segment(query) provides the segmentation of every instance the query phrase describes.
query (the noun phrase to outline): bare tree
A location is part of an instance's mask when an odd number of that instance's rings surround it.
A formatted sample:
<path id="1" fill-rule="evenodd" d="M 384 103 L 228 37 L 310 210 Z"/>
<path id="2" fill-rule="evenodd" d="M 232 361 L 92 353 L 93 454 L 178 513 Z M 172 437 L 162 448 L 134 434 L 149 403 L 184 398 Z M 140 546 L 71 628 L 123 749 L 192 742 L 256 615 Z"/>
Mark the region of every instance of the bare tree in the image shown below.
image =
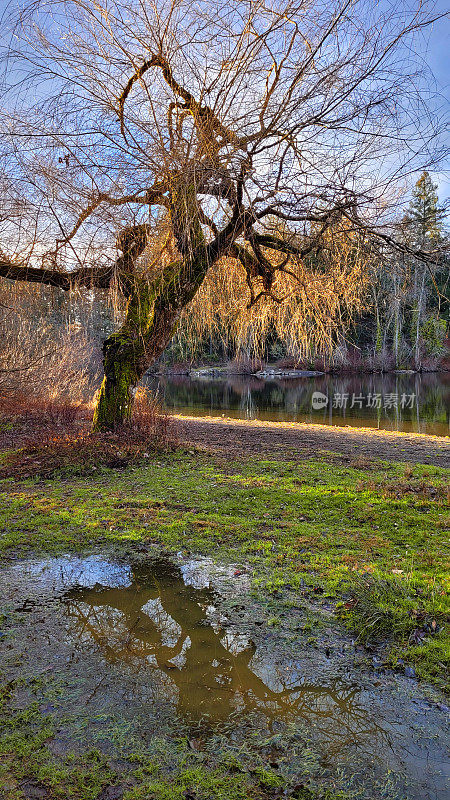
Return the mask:
<path id="1" fill-rule="evenodd" d="M 430 163 L 436 154 L 438 130 L 413 56 L 414 40 L 435 18 L 422 2 L 379 6 L 368 0 L 287 0 L 269 3 L 259 0 L 213 0 L 207 4 L 181 0 L 36 0 L 10 21 L 12 36 L 6 57 L 10 77 L 5 79 L 2 159 L 13 190 L 6 194 L 2 247 L 9 255 L 0 259 L 0 276 L 70 289 L 78 285 L 119 291 L 127 300 L 124 325 L 104 342 L 104 378 L 94 420 L 96 427 L 112 427 L 130 416 L 134 386 L 171 339 L 181 315 L 214 265 L 231 258 L 243 273 L 244 306 L 267 300 L 280 305 L 284 299 L 276 293 L 276 280 L 284 274 L 301 290 L 305 259 L 321 252 L 330 230 L 343 229 L 360 248 L 378 240 L 397 248 L 387 226 L 390 204 L 397 202 L 398 189 L 410 172 Z M 168 232 L 164 240 L 154 234 L 159 225 Z M 345 296 L 345 284 L 335 284 L 335 294 Z"/>

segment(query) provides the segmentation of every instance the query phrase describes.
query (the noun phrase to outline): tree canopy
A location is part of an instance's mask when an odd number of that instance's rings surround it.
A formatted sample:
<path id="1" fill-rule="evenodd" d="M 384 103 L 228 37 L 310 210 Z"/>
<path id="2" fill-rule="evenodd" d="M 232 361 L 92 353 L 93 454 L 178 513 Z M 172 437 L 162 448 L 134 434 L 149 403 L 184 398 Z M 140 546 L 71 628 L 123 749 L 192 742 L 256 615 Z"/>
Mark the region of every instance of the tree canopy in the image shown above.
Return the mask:
<path id="1" fill-rule="evenodd" d="M 95 417 L 96 426 L 110 427 L 130 416 L 133 387 L 171 338 L 182 313 L 213 269 L 232 263 L 225 271 L 245 310 L 260 303 L 284 305 L 299 334 L 336 324 L 357 300 L 361 265 L 382 243 L 426 261 L 435 258 L 432 251 L 396 238 L 389 226 L 391 208 L 397 205 L 410 170 L 430 164 L 439 154 L 439 125 L 412 54 L 415 39 L 434 19 L 432 5 L 408 3 L 375 5 L 367 0 L 285 0 L 281 3 L 235 0 L 192 3 L 185 0 L 99 0 L 36 0 L 10 19 L 11 40 L 5 57 L 9 75 L 4 82 L 2 125 L 3 184 L 0 277 L 51 284 L 65 290 L 78 285 L 104 290 L 114 286 L 128 301 L 124 325 L 104 342 L 104 380 Z M 307 265 L 316 269 L 312 284 L 304 278 Z M 323 257 L 332 251 L 341 253 L 338 258 Z M 305 311 L 310 297 L 312 313 Z"/>

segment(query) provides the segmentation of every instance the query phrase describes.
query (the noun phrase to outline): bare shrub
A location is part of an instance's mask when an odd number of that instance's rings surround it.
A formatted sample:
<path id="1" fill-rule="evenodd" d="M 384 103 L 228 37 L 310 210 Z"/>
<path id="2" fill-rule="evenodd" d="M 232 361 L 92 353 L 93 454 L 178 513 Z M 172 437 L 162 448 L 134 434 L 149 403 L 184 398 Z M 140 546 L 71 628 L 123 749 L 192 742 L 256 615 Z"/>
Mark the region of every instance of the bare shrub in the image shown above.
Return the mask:
<path id="1" fill-rule="evenodd" d="M 73 425 L 80 415 L 82 408 L 81 404 L 77 403 L 65 402 L 54 400 L 50 400 L 43 403 L 44 408 L 44 412 L 50 424 L 66 427 L 74 426 Z"/>
<path id="2" fill-rule="evenodd" d="M 311 366 L 312 366 L 313 370 L 323 372 L 329 372 L 329 362 L 324 356 L 318 355 L 313 358 Z"/>
<path id="3" fill-rule="evenodd" d="M 188 375 L 191 371 L 192 366 L 192 362 L 188 361 L 177 361 L 172 363 L 162 363 L 158 364 L 154 371 L 165 374 L 178 375 Z"/>
<path id="4" fill-rule="evenodd" d="M 176 444 L 178 440 L 175 421 L 161 405 L 156 395 L 149 390 L 140 386 L 136 392 L 131 423 L 132 435 L 136 435 L 138 440 L 147 441 L 151 446 L 155 446 L 159 449 L 168 449 Z M 125 432 L 129 426 L 124 426 Z"/>
<path id="5" fill-rule="evenodd" d="M 285 357 L 280 359 L 275 362 L 275 368 L 282 370 L 295 370 L 308 369 L 308 365 L 306 361 L 299 357 L 292 355 L 286 355 Z"/>
<path id="6" fill-rule="evenodd" d="M 368 371 L 379 372 L 389 372 L 396 368 L 395 359 L 393 355 L 390 351 L 383 349 L 385 350 L 368 355 L 365 360 L 366 367 Z"/>
<path id="7" fill-rule="evenodd" d="M 440 358 L 437 356 L 427 356 L 422 358 L 420 367 L 421 371 L 426 372 L 437 372 L 440 368 Z"/>
<path id="8" fill-rule="evenodd" d="M 443 371 L 450 371 L 450 338 L 447 338 L 444 342 L 445 351 L 443 356 L 440 360 L 439 365 L 439 369 Z"/>
<path id="9" fill-rule="evenodd" d="M 89 407 L 78 402 L 72 402 L 68 399 L 57 399 L 46 396 L 41 397 L 32 395 L 28 397 L 21 393 L 9 393 L 4 394 L 0 392 L 0 447 L 6 447 L 31 444 L 43 442 L 57 435 L 74 435 L 87 425 L 87 421 L 91 416 Z"/>
<path id="10" fill-rule="evenodd" d="M 64 405 L 82 404 L 90 400 L 100 380 L 100 360 L 93 344 L 82 331 L 70 326 L 58 329 L 48 323 L 37 324 L 34 319 L 21 314 L 19 310 L 11 310 L 11 317 L 5 313 L 0 320 L 0 392 L 15 395 L 23 394 L 31 398 L 47 399 L 49 412 Z"/>
<path id="11" fill-rule="evenodd" d="M 87 424 L 90 415 L 88 407 L 38 398 L 17 394 L 0 395 L 0 445 L 11 448 L 21 447 L 7 456 L 0 468 L 0 477 L 26 478 L 31 477 L 51 478 L 64 474 L 77 475 L 90 474 L 102 468 L 123 469 L 148 457 L 153 453 L 168 450 L 178 445 L 176 422 L 163 410 L 154 394 L 141 387 L 136 394 L 133 417 L 130 423 L 118 426 L 112 432 L 93 432 Z"/>
<path id="12" fill-rule="evenodd" d="M 346 343 L 339 343 L 335 348 L 333 352 L 333 357 L 332 361 L 334 369 L 344 369 L 348 364 L 348 349 Z"/>

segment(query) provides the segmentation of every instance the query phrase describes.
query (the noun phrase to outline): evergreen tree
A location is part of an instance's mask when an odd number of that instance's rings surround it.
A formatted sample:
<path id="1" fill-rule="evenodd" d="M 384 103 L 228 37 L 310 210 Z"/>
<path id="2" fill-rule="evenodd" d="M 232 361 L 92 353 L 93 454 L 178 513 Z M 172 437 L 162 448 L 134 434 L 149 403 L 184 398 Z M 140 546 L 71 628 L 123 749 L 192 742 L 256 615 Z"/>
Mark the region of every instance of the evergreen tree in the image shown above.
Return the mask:
<path id="1" fill-rule="evenodd" d="M 415 368 L 421 368 L 423 354 L 435 355 L 439 350 L 441 341 L 445 335 L 445 326 L 439 317 L 440 309 L 438 283 L 441 284 L 442 272 L 445 267 L 445 259 L 437 255 L 435 268 L 433 268 L 414 258 L 411 267 L 412 276 L 410 296 L 410 335 L 414 353 Z M 439 250 L 443 244 L 443 229 L 445 210 L 438 205 L 437 185 L 433 183 L 429 173 L 424 171 L 415 185 L 405 222 L 410 245 L 423 251 Z"/>
<path id="2" fill-rule="evenodd" d="M 430 249 L 435 248 L 441 238 L 445 211 L 438 206 L 437 184 L 434 184 L 429 173 L 425 170 L 417 181 L 413 190 L 407 218 L 407 222 L 411 239 L 415 246 L 422 249 Z"/>

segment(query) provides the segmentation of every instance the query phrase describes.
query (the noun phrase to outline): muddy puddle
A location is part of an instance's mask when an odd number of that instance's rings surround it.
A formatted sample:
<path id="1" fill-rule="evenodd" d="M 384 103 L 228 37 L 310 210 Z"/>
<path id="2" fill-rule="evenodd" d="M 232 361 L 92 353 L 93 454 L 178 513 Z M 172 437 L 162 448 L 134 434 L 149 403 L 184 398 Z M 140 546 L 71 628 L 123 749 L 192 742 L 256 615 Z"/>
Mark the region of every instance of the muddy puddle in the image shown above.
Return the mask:
<path id="1" fill-rule="evenodd" d="M 249 578 L 232 567 L 217 568 L 208 560 L 146 558 L 134 564 L 93 557 L 83 558 L 68 557 L 17 564 L 2 571 L 2 603 L 12 626 L 2 645 L 0 665 L 5 676 L 21 673 L 22 677 L 52 675 L 63 688 L 63 698 L 52 709 L 61 719 L 60 741 L 104 741 L 106 749 L 112 745 L 109 730 L 120 722 L 143 737 L 183 729 L 190 736 L 214 736 L 218 731 L 238 742 L 258 731 L 263 735 L 280 737 L 298 735 L 314 749 L 321 770 L 353 774 L 357 784 L 368 786 L 384 786 L 383 781 L 394 782 L 396 793 L 375 796 L 433 800 L 446 797 L 445 714 L 426 699 L 417 683 L 389 674 L 364 672 L 353 664 L 354 649 L 344 639 L 331 641 L 334 657 L 306 645 L 302 639 L 268 628 L 261 611 L 249 596 Z M 297 751 L 293 748 L 291 764 L 287 752 L 285 771 L 294 770 Z"/>

